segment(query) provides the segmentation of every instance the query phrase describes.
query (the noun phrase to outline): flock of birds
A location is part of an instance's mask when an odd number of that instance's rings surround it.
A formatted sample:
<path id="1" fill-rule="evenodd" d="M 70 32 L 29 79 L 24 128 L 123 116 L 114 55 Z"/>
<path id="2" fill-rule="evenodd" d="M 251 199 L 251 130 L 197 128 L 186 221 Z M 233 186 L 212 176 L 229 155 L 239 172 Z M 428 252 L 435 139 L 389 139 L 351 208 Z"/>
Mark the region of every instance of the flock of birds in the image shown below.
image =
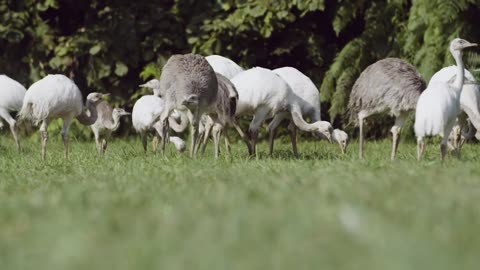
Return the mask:
<path id="1" fill-rule="evenodd" d="M 231 153 L 227 130 L 234 128 L 246 144 L 250 155 L 256 155 L 259 130 L 266 119 L 272 119 L 268 125 L 269 141 L 269 154 L 272 155 L 277 128 L 283 121 L 287 121 L 294 155 L 298 157 L 297 142 L 297 130 L 309 132 L 318 138 L 337 143 L 344 154 L 348 145 L 348 134 L 340 129 L 334 129 L 329 122 L 321 120 L 319 91 L 309 78 L 293 67 L 284 67 L 273 70 L 257 67 L 245 70 L 230 59 L 216 55 L 205 57 L 193 54 L 173 55 L 162 68 L 162 76 L 139 86 L 153 89 L 153 95 L 145 95 L 136 102 L 131 113 L 133 127 L 141 136 L 142 144 L 146 152 L 148 132 L 154 131 L 152 146 L 155 152 L 159 145 L 164 155 L 166 143 L 172 143 L 180 153 L 187 147 L 181 138 L 169 135 L 170 128 L 177 133 L 184 132 L 189 125 L 191 129 L 190 157 L 195 157 L 200 149 L 203 153 L 209 138 L 213 139 L 216 159 L 219 155 L 221 136 L 225 139 L 226 152 Z M 371 65 L 362 72 L 352 88 L 349 104 L 351 118 L 360 128 L 360 158 L 364 157 L 364 119 L 374 114 L 389 113 L 395 117 L 395 123 L 391 130 L 393 141 L 391 160 L 395 159 L 401 129 L 409 112 L 416 110 L 414 127 L 417 138 L 417 158 L 421 159 L 425 149 L 425 136 L 442 136 L 441 155 L 443 161 L 449 147 L 459 155 L 462 144 L 477 135 L 475 130 L 480 130 L 480 89 L 472 74 L 465 69 L 462 59 L 462 50 L 478 45 L 458 38 L 450 43 L 450 51 L 456 62 L 456 66 L 446 67 L 435 74 L 427 85 L 414 66 L 398 58 L 385 58 Z M 0 75 L 0 115 L 9 125 L 18 150 L 20 150 L 17 122 L 9 113 L 19 110 L 18 121 L 27 120 L 40 125 L 43 160 L 46 156 L 49 123 L 56 118 L 63 118 L 62 136 L 64 145 L 64 157 L 68 158 L 69 148 L 68 131 L 75 117 L 81 124 L 90 126 L 93 132 L 98 152 L 104 155 L 111 133 L 119 127 L 120 117 L 131 115 L 123 109 L 115 108 L 102 99 L 109 94 L 95 93 L 88 94 L 85 105 L 80 90 L 72 80 L 63 75 L 49 75 L 31 85 L 28 90 L 19 83 L 5 75 Z M 246 133 L 238 124 L 237 120 L 241 116 L 254 116 Z"/>

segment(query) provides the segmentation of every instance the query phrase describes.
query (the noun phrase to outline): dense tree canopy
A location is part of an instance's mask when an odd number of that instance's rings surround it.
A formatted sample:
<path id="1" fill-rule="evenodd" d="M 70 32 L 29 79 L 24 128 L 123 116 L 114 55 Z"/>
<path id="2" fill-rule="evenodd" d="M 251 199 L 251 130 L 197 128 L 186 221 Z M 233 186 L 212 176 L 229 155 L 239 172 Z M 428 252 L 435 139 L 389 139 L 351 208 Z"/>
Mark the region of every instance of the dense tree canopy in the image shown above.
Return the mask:
<path id="1" fill-rule="evenodd" d="M 351 87 L 361 71 L 376 60 L 389 56 L 404 58 L 416 66 L 426 79 L 443 66 L 454 62 L 447 50 L 449 40 L 458 36 L 474 41 L 480 39 L 480 30 L 476 22 L 480 9 L 480 0 L 380 0 L 376 1 L 354 0 L 281 0 L 102 0 L 0 0 L 0 73 L 5 73 L 27 86 L 48 73 L 63 73 L 74 79 L 84 93 L 92 91 L 108 91 L 117 96 L 116 103 L 129 106 L 142 92 L 137 85 L 149 78 L 159 76 L 161 68 L 171 54 L 193 52 L 206 55 L 217 54 L 226 56 L 246 67 L 259 66 L 274 68 L 288 65 L 296 67 L 312 78 L 321 91 L 324 118 L 333 118 L 338 125 L 348 111 L 346 107 Z M 473 53 L 467 57 L 472 63 L 480 61 Z"/>

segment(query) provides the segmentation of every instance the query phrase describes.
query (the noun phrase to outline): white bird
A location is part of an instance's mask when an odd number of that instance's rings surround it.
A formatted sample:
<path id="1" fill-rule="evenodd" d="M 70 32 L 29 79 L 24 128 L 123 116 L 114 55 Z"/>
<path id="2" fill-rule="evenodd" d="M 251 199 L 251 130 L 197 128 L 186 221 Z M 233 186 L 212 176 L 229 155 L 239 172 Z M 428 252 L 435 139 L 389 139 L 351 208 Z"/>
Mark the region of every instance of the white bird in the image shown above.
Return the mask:
<path id="1" fill-rule="evenodd" d="M 0 75 L 0 117 L 4 119 L 8 124 L 13 135 L 16 145 L 18 151 L 20 150 L 20 146 L 18 132 L 18 128 L 15 120 L 10 114 L 10 112 L 17 112 L 21 110 L 24 97 L 26 92 L 26 88 L 21 84 L 5 75 Z M 0 118 L 0 121 L 0 128 L 4 127 Z"/>
<path id="2" fill-rule="evenodd" d="M 98 103 L 96 107 L 97 113 L 97 119 L 94 124 L 90 126 L 94 135 L 97 149 L 99 154 L 105 154 L 108 142 L 112 132 L 116 131 L 120 124 L 120 117 L 129 115 L 131 114 L 120 108 L 113 108 L 107 102 L 103 101 Z"/>
<path id="3" fill-rule="evenodd" d="M 146 153 L 147 149 L 147 133 L 152 130 L 156 131 L 152 145 L 155 153 L 158 145 L 158 136 L 162 136 L 162 124 L 158 120 L 164 109 L 164 101 L 159 97 L 152 95 L 147 95 L 140 98 L 134 105 L 132 112 L 132 124 L 137 133 L 141 134 L 143 148 Z M 174 144 L 178 152 L 183 152 L 185 149 L 185 142 L 180 138 L 172 136 L 170 138 L 170 143 Z M 173 121 L 170 121 L 170 127 L 177 132 L 177 127 Z M 175 112 L 172 112 L 171 118 L 177 116 Z M 181 121 L 185 123 L 185 119 Z"/>
<path id="4" fill-rule="evenodd" d="M 447 151 L 448 138 L 457 117 L 460 111 L 460 97 L 464 81 L 464 66 L 462 58 L 463 53 L 463 49 L 477 45 L 462 39 L 456 38 L 450 44 L 450 51 L 456 62 L 457 70 L 456 77 L 453 83 L 434 81 L 430 82 L 425 91 L 420 96 L 416 107 L 415 122 L 414 127 L 417 140 L 417 157 L 420 161 L 423 155 L 425 147 L 424 136 L 433 136 L 438 135 L 442 137 L 441 148 L 441 156 L 443 161 Z"/>
<path id="5" fill-rule="evenodd" d="M 282 117 L 292 117 L 295 126 L 305 131 L 313 132 L 317 135 L 326 137 L 330 142 L 333 129 L 329 123 L 320 121 L 312 124 L 307 124 L 303 119 L 299 102 L 287 82 L 270 70 L 264 68 L 256 67 L 240 73 L 233 78 L 232 82 L 235 86 L 239 94 L 239 98 L 236 113 L 237 116 L 248 114 L 253 112 L 254 116 L 250 124 L 249 129 L 252 150 L 256 155 L 256 145 L 258 137 L 259 128 L 265 119 L 276 116 L 278 114 L 283 114 Z"/>
<path id="6" fill-rule="evenodd" d="M 347 133 L 345 131 L 338 129 L 334 129 L 333 132 L 332 140 L 339 145 L 343 155 L 344 154 L 345 154 L 349 142 L 349 138 Z"/>
<path id="7" fill-rule="evenodd" d="M 311 79 L 298 70 L 292 67 L 281 67 L 272 71 L 277 74 L 288 83 L 293 93 L 290 97 L 298 104 L 302 117 L 310 117 L 312 122 L 323 122 L 324 125 L 330 125 L 330 123 L 326 121 L 321 121 L 321 108 L 319 91 Z M 270 155 L 272 155 L 273 149 L 273 142 L 275 134 L 275 131 L 278 126 L 289 114 L 277 114 L 269 125 L 270 137 Z M 298 156 L 295 135 L 296 137 L 296 129 L 294 124 L 291 121 L 289 128 L 295 156 Z M 346 144 L 340 142 L 346 139 L 339 137 L 338 140 L 333 140 L 339 143 L 342 153 L 344 153 L 346 149 Z M 347 135 L 345 132 L 341 133 L 340 130 L 333 134 L 333 135 L 337 134 L 343 136 Z M 329 139 L 324 136 L 320 136 L 327 139 Z M 348 141 L 348 134 L 346 140 Z"/>
<path id="8" fill-rule="evenodd" d="M 245 70 L 233 61 L 225 57 L 217 55 L 211 55 L 206 57 L 206 59 L 216 73 L 218 73 L 224 76 L 229 79 L 231 79 L 236 75 Z"/>
<path id="9" fill-rule="evenodd" d="M 68 160 L 68 133 L 70 125 L 74 118 L 77 118 L 81 124 L 89 126 L 96 122 L 97 117 L 96 106 L 106 94 L 98 93 L 90 93 L 87 97 L 85 107 L 83 104 L 82 95 L 79 89 L 72 80 L 63 75 L 47 75 L 47 76 L 31 85 L 25 95 L 22 108 L 19 114 L 19 118 L 33 121 L 36 125 L 42 122 L 40 130 L 42 141 L 42 159 L 45 160 L 46 154 L 46 148 L 48 137 L 48 133 L 47 129 L 50 122 L 58 118 L 63 118 L 62 136 L 64 145 L 64 157 Z"/>
<path id="10" fill-rule="evenodd" d="M 454 148 L 458 151 L 465 140 L 473 138 L 476 130 L 480 130 L 480 86 L 472 73 L 465 69 L 463 89 L 462 89 L 460 97 L 460 107 L 463 112 L 458 116 L 457 121 L 450 135 Z M 455 65 L 443 68 L 432 76 L 430 82 L 436 81 L 445 83 L 452 82 L 455 80 L 457 73 L 457 68 Z M 467 116 L 469 121 L 467 123 Z"/>

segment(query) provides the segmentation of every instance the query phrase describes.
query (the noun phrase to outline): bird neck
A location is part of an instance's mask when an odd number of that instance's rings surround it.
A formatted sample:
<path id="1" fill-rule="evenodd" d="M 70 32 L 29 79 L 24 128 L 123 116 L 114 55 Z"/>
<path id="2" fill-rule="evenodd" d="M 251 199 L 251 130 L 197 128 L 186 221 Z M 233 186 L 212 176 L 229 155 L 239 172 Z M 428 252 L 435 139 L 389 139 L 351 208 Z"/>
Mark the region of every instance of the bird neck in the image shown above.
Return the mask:
<path id="1" fill-rule="evenodd" d="M 452 54 L 456 62 L 457 71 L 456 74 L 456 78 L 453 84 L 454 87 L 460 91 L 463 87 L 464 79 L 464 64 L 462 59 L 462 55 L 463 55 L 462 51 L 458 51 L 454 53 L 452 53 Z"/>
<path id="2" fill-rule="evenodd" d="M 77 119 L 81 124 L 89 126 L 94 124 L 96 121 L 98 117 L 96 106 L 97 105 L 91 102 L 92 101 L 87 100 L 86 103 L 86 110 L 82 111 L 82 113 L 81 114 L 77 116 Z"/>
<path id="3" fill-rule="evenodd" d="M 180 123 L 177 123 L 173 117 L 169 117 L 169 125 L 172 130 L 178 133 L 180 133 L 184 131 L 188 126 L 189 121 L 186 113 L 181 112 L 180 115 Z"/>
<path id="4" fill-rule="evenodd" d="M 107 128 L 113 131 L 117 130 L 119 128 L 120 122 L 120 115 L 116 114 L 113 114 L 112 116 L 113 122 L 112 120 L 111 126 L 110 124 Z"/>
<path id="5" fill-rule="evenodd" d="M 292 119 L 294 123 L 300 130 L 308 132 L 313 132 L 315 129 L 314 125 L 312 124 L 307 123 L 303 118 L 303 117 L 299 109 L 295 108 L 293 108 L 292 110 L 291 108 L 291 113 Z"/>

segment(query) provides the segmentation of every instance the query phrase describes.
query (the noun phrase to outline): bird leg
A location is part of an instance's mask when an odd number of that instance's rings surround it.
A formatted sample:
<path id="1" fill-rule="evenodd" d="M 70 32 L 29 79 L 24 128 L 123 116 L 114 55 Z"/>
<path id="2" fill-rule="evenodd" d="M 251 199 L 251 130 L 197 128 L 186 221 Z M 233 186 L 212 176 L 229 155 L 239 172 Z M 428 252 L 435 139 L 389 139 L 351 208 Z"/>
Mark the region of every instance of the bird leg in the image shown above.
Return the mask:
<path id="1" fill-rule="evenodd" d="M 191 134 L 192 138 L 191 139 L 190 156 L 191 158 L 195 158 L 196 156 L 196 151 L 195 153 L 196 146 L 198 142 L 199 132 L 199 120 L 201 115 L 199 111 L 199 108 L 197 107 L 194 114 L 191 118 L 190 120 L 191 126 Z"/>
<path id="2" fill-rule="evenodd" d="M 250 133 L 251 143 L 253 151 L 253 155 L 255 155 L 257 159 L 259 158 L 257 150 L 257 138 L 258 140 L 259 131 L 257 130 L 251 130 L 249 131 Z"/>
<path id="3" fill-rule="evenodd" d="M 204 131 L 202 135 L 203 136 L 202 153 L 203 154 L 205 153 L 207 142 L 208 144 L 208 139 L 210 135 L 211 130 L 212 132 L 212 127 L 213 127 L 210 123 L 206 122 L 204 126 Z"/>
<path id="4" fill-rule="evenodd" d="M 273 155 L 274 143 L 275 135 L 276 137 L 276 132 L 278 127 L 281 123 L 283 119 L 280 115 L 277 114 L 269 124 L 267 128 L 267 130 L 269 134 L 269 153 L 270 159 Z"/>
<path id="5" fill-rule="evenodd" d="M 395 160 L 397 150 L 399 142 L 399 138 L 400 128 L 396 126 L 393 126 L 391 130 L 393 140 L 392 147 L 391 159 L 392 161 Z"/>
<path id="6" fill-rule="evenodd" d="M 68 131 L 62 131 L 62 137 L 64 145 L 64 157 L 67 161 L 69 157 L 69 146 Z"/>
<path id="7" fill-rule="evenodd" d="M 359 155 L 360 159 L 363 159 L 364 157 L 364 152 L 363 154 L 364 146 L 364 132 L 363 128 L 364 122 L 364 117 L 360 115 L 360 112 L 358 116 L 359 124 L 359 148 L 360 146 Z"/>
<path id="8" fill-rule="evenodd" d="M 296 158 L 300 157 L 298 156 L 297 139 L 297 128 L 293 122 L 294 121 L 291 121 L 288 127 L 289 131 L 290 131 L 290 135 L 292 144 L 292 147 L 295 158 Z"/>
<path id="9" fill-rule="evenodd" d="M 100 139 L 96 134 L 95 136 L 95 141 L 98 154 L 101 155 L 102 153 L 102 147 Z"/>
<path id="10" fill-rule="evenodd" d="M 152 148 L 154 153 L 156 154 L 157 149 L 158 147 L 159 139 L 157 134 L 155 134 L 152 141 Z M 147 139 L 145 135 L 145 140 L 144 147 L 145 153 L 147 150 Z"/>
<path id="11" fill-rule="evenodd" d="M 46 149 L 48 138 L 48 132 L 47 130 L 48 124 L 46 120 L 44 120 L 41 125 L 40 129 L 42 144 L 42 160 L 45 160 L 46 158 Z"/>
<path id="12" fill-rule="evenodd" d="M 213 133 L 212 133 L 214 141 L 215 151 L 215 159 L 217 159 L 219 158 L 220 146 L 220 139 L 222 131 L 222 130 L 221 126 L 217 125 L 216 124 L 213 128 Z"/>
<path id="13" fill-rule="evenodd" d="M 102 153 L 104 156 L 107 148 L 108 143 L 106 139 L 103 139 L 102 142 Z"/>
<path id="14" fill-rule="evenodd" d="M 445 144 L 442 142 L 440 146 L 441 152 L 441 157 L 442 163 L 445 159 L 445 157 L 447 153 L 447 144 Z"/>
<path id="15" fill-rule="evenodd" d="M 14 138 L 17 150 L 17 152 L 20 152 L 20 145 L 18 133 L 18 127 L 15 121 L 10 125 L 10 129 Z"/>
<path id="16" fill-rule="evenodd" d="M 418 139 L 417 137 L 417 159 L 418 161 L 422 160 L 425 148 L 425 142 L 423 137 L 419 137 Z"/>
<path id="17" fill-rule="evenodd" d="M 225 142 L 226 152 L 230 157 L 231 154 L 231 148 L 228 136 L 228 128 L 225 128 L 224 131 L 224 138 Z"/>
<path id="18" fill-rule="evenodd" d="M 165 152 L 166 144 L 168 137 L 169 124 L 168 121 L 168 114 L 164 117 L 161 123 L 162 123 L 162 130 L 161 138 L 162 140 L 161 147 L 162 154 L 165 158 Z"/>

